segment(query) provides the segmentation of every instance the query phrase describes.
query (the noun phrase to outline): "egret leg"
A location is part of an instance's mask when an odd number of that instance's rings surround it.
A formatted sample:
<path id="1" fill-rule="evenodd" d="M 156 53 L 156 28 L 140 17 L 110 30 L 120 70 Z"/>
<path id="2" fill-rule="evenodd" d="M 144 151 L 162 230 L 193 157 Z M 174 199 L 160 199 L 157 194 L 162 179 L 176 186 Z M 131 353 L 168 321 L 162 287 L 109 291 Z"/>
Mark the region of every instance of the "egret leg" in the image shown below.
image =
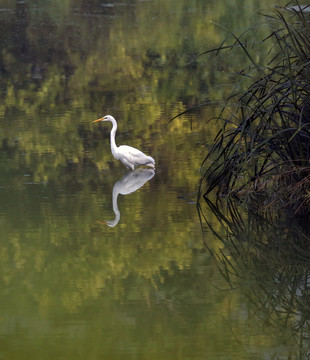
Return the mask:
<path id="1" fill-rule="evenodd" d="M 129 169 L 134 170 L 134 165 L 130 163 L 125 159 L 120 159 L 123 164 Z"/>

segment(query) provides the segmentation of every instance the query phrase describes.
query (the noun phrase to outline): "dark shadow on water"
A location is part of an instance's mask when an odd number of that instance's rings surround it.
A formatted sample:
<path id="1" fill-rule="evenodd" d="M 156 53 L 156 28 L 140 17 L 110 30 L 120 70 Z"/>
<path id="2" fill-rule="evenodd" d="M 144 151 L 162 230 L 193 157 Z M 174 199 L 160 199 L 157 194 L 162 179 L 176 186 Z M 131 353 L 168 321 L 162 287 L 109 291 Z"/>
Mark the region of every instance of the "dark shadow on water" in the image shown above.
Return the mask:
<path id="1" fill-rule="evenodd" d="M 249 307 L 248 311 L 255 317 L 255 333 L 276 335 L 278 339 L 287 338 L 293 341 L 294 346 L 287 355 L 287 359 L 308 359 L 310 355 L 309 349 L 310 341 L 310 245 L 309 222 L 302 218 L 294 217 L 288 212 L 261 214 L 251 212 L 240 203 L 229 200 L 218 200 L 216 204 L 207 199 L 197 205 L 203 230 L 205 235 L 204 240 L 206 246 L 216 261 L 217 266 L 230 289 L 238 289 L 245 298 Z M 210 242 L 210 232 L 216 239 L 216 246 Z M 275 358 L 281 355 L 275 349 Z M 214 222 L 214 214 L 218 222 Z"/>

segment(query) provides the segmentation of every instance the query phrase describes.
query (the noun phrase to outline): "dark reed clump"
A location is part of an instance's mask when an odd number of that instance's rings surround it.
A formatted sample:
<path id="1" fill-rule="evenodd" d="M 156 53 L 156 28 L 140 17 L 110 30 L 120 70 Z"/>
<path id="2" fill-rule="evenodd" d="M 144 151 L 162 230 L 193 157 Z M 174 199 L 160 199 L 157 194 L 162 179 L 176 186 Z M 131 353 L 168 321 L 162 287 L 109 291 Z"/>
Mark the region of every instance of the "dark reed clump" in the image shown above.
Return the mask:
<path id="1" fill-rule="evenodd" d="M 220 272 L 226 282 L 227 288 L 238 288 L 248 300 L 251 317 L 260 321 L 255 321 L 255 326 L 260 327 L 263 332 L 290 334 L 290 338 L 295 344 L 301 353 L 307 352 L 309 348 L 310 330 L 309 317 L 310 313 L 309 282 L 310 273 L 309 260 L 310 241 L 309 230 L 309 222 L 302 217 L 296 216 L 292 217 L 288 212 L 282 211 L 282 217 L 276 221 L 266 216 L 261 216 L 256 212 L 245 212 L 242 206 L 233 199 L 217 199 L 215 204 L 207 198 L 202 204 L 198 204 L 198 209 L 202 225 L 207 225 L 204 240 L 207 248 L 213 257 Z M 211 232 L 216 239 L 217 246 L 209 242 Z M 217 222 L 210 216 L 210 210 L 215 215 Z M 300 342 L 300 338 L 307 339 L 304 343 Z"/>
<path id="2" fill-rule="evenodd" d="M 302 9 L 299 5 L 288 9 L 276 10 L 274 16 L 268 16 L 267 20 L 274 29 L 265 41 L 271 41 L 270 60 L 266 66 L 260 67 L 252 63 L 257 70 L 257 76 L 243 94 L 234 95 L 229 99 L 219 117 L 223 124 L 204 162 L 200 192 L 206 199 L 210 192 L 216 189 L 218 195 L 233 196 L 249 200 L 248 204 L 258 210 L 264 210 L 268 208 L 285 208 L 299 214 L 309 215 L 310 195 L 310 31 L 308 8 Z M 240 39 L 236 39 L 236 44 L 247 53 L 249 59 L 253 61 Z"/>

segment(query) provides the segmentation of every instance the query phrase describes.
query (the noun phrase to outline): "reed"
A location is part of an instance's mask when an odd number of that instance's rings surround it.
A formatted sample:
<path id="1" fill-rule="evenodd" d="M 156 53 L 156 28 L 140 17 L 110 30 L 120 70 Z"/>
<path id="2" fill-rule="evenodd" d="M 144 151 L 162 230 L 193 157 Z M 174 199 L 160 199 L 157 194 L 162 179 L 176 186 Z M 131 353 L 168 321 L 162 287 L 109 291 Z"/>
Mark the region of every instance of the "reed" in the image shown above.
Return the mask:
<path id="1" fill-rule="evenodd" d="M 255 212 L 249 212 L 246 206 L 242 206 L 232 199 L 220 199 L 215 203 L 208 200 L 198 204 L 198 208 L 204 235 L 204 241 L 207 248 L 214 259 L 218 269 L 226 282 L 227 289 L 238 289 L 248 301 L 248 311 L 255 320 L 255 325 L 265 334 L 287 333 L 295 345 L 292 347 L 293 353 L 307 353 L 309 348 L 310 330 L 309 313 L 310 315 L 309 284 L 310 271 L 309 266 L 309 222 L 302 217 L 297 216 L 293 217 L 287 212 L 282 212 L 281 217 L 276 221 L 272 218 L 261 216 Z M 209 241 L 211 232 L 216 239 L 216 246 Z M 303 355 L 299 357 L 292 356 L 287 358 L 304 359 Z M 217 222 L 210 215 L 210 211 L 215 215 Z M 216 225 L 218 221 L 221 226 Z"/>
<path id="2" fill-rule="evenodd" d="M 233 94 L 227 101 L 219 116 L 223 124 L 203 162 L 203 171 L 200 187 L 200 195 L 206 199 L 212 191 L 216 191 L 217 195 L 238 197 L 249 201 L 249 205 L 262 210 L 272 207 L 288 208 L 295 213 L 309 215 L 310 193 L 310 47 L 310 28 L 307 10 L 298 5 L 289 9 L 277 9 L 272 16 L 266 16 L 272 30 L 269 36 L 262 41 L 271 42 L 269 55 L 272 59 L 262 67 L 257 65 L 241 39 L 237 38 L 232 46 L 237 46 L 246 53 L 251 66 L 240 75 L 252 79 L 247 89 L 241 94 Z M 227 51 L 223 46 L 216 51 Z M 253 69 L 257 72 L 253 76 Z"/>
<path id="3" fill-rule="evenodd" d="M 226 51 L 236 46 L 246 53 L 251 65 L 239 75 L 251 81 L 242 94 L 236 92 L 227 100 L 218 117 L 223 124 L 203 162 L 203 169 L 197 205 L 206 246 L 214 258 L 217 266 L 229 288 L 240 288 L 248 300 L 251 316 L 258 320 L 263 332 L 278 333 L 288 333 L 295 344 L 289 358 L 305 358 L 308 354 L 310 334 L 309 269 L 310 163 L 310 29 L 307 9 L 298 5 L 289 8 L 275 10 L 274 14 L 266 18 L 272 30 L 269 36 L 262 41 L 271 43 L 270 60 L 263 66 L 257 65 L 241 38 L 236 38 L 232 46 L 221 46 L 217 51 Z M 210 233 L 214 236 L 217 242 L 210 242 Z"/>

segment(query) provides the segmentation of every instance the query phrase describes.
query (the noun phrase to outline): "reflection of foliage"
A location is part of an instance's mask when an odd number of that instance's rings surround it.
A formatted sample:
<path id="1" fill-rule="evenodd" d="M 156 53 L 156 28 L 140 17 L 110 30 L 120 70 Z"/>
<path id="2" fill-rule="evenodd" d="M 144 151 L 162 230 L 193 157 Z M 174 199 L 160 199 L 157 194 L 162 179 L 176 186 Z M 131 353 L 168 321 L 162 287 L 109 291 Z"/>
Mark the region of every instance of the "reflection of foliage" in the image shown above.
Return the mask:
<path id="1" fill-rule="evenodd" d="M 221 5 L 216 20 L 212 14 L 212 4 L 194 4 L 198 15 L 193 17 L 191 11 L 191 1 L 173 2 L 146 3 L 119 7 L 117 3 L 110 7 L 104 7 L 99 0 L 91 3 L 80 0 L 72 0 L 64 2 L 19 2 L 13 5 L 8 2 L 8 12 L 1 16 L 3 30 L 0 35 L 0 62 L 3 96 L 0 103 L 0 114 L 5 120 L 2 126 L 2 137 L 11 148 L 18 142 L 18 151 L 26 154 L 27 163 L 31 163 L 31 172 L 37 181 L 45 181 L 56 176 L 54 170 L 69 163 L 81 164 L 86 155 L 77 126 L 82 126 L 93 119 L 96 112 L 108 112 L 112 107 L 122 120 L 123 128 L 130 127 L 131 137 L 136 139 L 143 138 L 145 142 L 152 143 L 152 154 L 160 152 L 159 146 L 163 146 L 163 138 L 154 137 L 154 133 L 161 134 L 167 130 L 158 121 L 165 111 L 166 119 L 182 111 L 189 105 L 204 101 L 210 91 L 219 92 L 211 87 L 223 73 L 212 71 L 213 66 L 219 66 L 218 61 L 207 67 L 201 57 L 197 59 L 197 55 L 205 45 L 207 33 L 209 46 L 218 43 L 220 36 L 219 28 L 210 20 L 220 22 L 234 19 L 228 16 L 226 1 Z M 180 39 L 180 29 L 188 28 L 186 39 Z M 169 109 L 163 107 L 169 97 Z M 236 11 L 245 11 L 243 6 L 237 7 Z M 122 16 L 118 18 L 118 12 L 122 12 Z M 263 6 L 263 0 L 257 6 Z M 186 145 L 190 150 L 190 141 Z M 111 15 L 115 17 L 112 22 Z"/>
<path id="2" fill-rule="evenodd" d="M 191 255 L 185 242 L 189 226 L 180 218 L 176 227 L 161 224 L 167 229 L 164 239 L 161 233 L 148 231 L 152 226 L 152 220 L 160 221 L 161 205 L 165 201 L 163 191 L 153 203 L 151 216 L 141 216 L 140 212 L 130 214 L 124 209 L 124 218 L 131 217 L 126 226 L 126 234 L 140 234 L 135 239 L 126 237 L 122 225 L 106 238 L 101 224 L 95 222 L 102 219 L 101 208 L 112 212 L 111 204 L 96 205 L 101 203 L 100 191 L 85 190 L 77 196 L 70 196 L 69 189 L 61 192 L 55 199 L 49 200 L 55 193 L 49 193 L 43 185 L 29 184 L 23 194 L 10 190 L 7 195 L 3 190 L 2 197 L 4 205 L 8 196 L 16 196 L 16 207 L 2 210 L 14 214 L 15 222 L 2 221 L 1 226 L 2 232 L 11 236 L 6 239 L 2 239 L 0 255 L 1 260 L 0 279 L 7 287 L 22 279 L 24 285 L 38 302 L 44 311 L 59 301 L 70 311 L 76 310 L 87 297 L 97 298 L 106 286 L 113 289 L 116 298 L 121 297 L 129 277 L 135 277 L 137 282 L 143 282 L 140 297 L 144 298 L 143 292 L 156 286 L 161 281 L 161 271 L 170 272 L 176 266 L 180 268 L 188 267 L 191 262 Z M 148 200 L 144 191 L 135 193 L 136 201 L 143 207 Z M 108 187 L 105 183 L 112 180 L 101 178 L 101 186 Z M 32 209 L 31 213 L 24 212 L 28 207 Z"/>
<path id="3" fill-rule="evenodd" d="M 212 87 L 224 73 L 213 71 L 214 67 L 228 68 L 225 59 L 216 59 L 206 66 L 202 57 L 197 58 L 197 54 L 204 48 L 207 41 L 210 47 L 219 42 L 222 33 L 214 22 L 224 22 L 233 28 L 226 1 L 221 4 L 215 20 L 212 10 L 213 3 L 194 3 L 198 15 L 193 17 L 191 11 L 191 1 L 171 2 L 145 3 L 118 7 L 117 2 L 111 7 L 105 7 L 98 1 L 89 3 L 81 0 L 71 0 L 64 2 L 33 2 L 7 3 L 8 12 L 1 15 L 3 30 L 0 35 L 0 64 L 2 97 L 0 103 L 0 116 L 4 118 L 1 127 L 1 133 L 7 147 L 26 154 L 25 159 L 36 182 L 55 178 L 61 167 L 66 167 L 68 163 L 81 166 L 96 136 L 85 124 L 94 119 L 94 114 L 102 111 L 106 113 L 112 109 L 116 116 L 121 118 L 120 128 L 130 130 L 132 139 L 142 139 L 153 146 L 144 150 L 154 154 L 169 150 L 174 154 L 178 144 L 169 137 L 170 149 L 162 148 L 167 140 L 163 135 L 167 131 L 162 122 L 157 121 L 165 114 L 166 119 L 184 110 L 187 106 L 204 101 L 211 91 L 216 98 L 220 90 Z M 186 38 L 180 39 L 181 27 L 184 34 L 184 26 L 188 30 Z M 190 139 L 184 146 L 188 147 L 187 155 L 192 156 Z M 235 19 L 244 18 L 247 22 L 248 15 L 240 13 Z M 107 153 L 101 152 L 103 162 L 107 163 Z M 244 6 L 236 6 L 235 11 L 244 12 Z M 266 1 L 260 1 L 257 7 L 264 6 Z M 102 168 L 102 163 L 96 161 L 97 167 Z M 164 106 L 169 98 L 169 108 Z M 88 142 L 82 137 L 86 134 Z M 181 123 L 172 126 L 179 127 Z M 122 16 L 117 16 L 120 11 Z"/>
<path id="4" fill-rule="evenodd" d="M 223 226 L 220 231 L 215 228 L 205 215 L 206 209 L 202 204 L 200 208 L 200 214 L 203 221 L 216 237 L 220 245 L 215 247 L 206 242 L 207 247 L 216 259 L 219 269 L 229 285 L 233 288 L 241 287 L 249 300 L 249 311 L 261 321 L 257 325 L 265 332 L 274 333 L 274 328 L 283 333 L 289 333 L 295 340 L 296 354 L 300 351 L 304 355 L 309 345 L 310 335 L 310 324 L 309 320 L 310 308 L 309 293 L 310 289 L 309 252 L 310 240 L 308 232 L 309 224 L 301 219 L 292 219 L 288 213 L 281 213 L 271 216 L 263 217 L 240 209 L 241 205 L 231 201 L 218 201 L 217 206 L 207 199 L 206 204 Z"/>
<path id="5" fill-rule="evenodd" d="M 202 147 L 204 137 L 200 127 L 194 123 L 186 124 L 177 120 L 171 125 L 168 133 L 165 123 L 159 119 L 177 114 L 191 104 L 201 102 L 207 97 L 214 84 L 217 76 L 224 76 L 196 57 L 208 41 L 210 46 L 217 44 L 221 36 L 214 22 L 240 21 L 241 15 L 232 18 L 227 7 L 227 1 L 221 3 L 215 20 L 211 2 L 194 3 L 197 13 L 193 18 L 191 11 L 192 1 L 139 2 L 123 7 L 103 7 L 101 1 L 68 0 L 48 2 L 44 1 L 6 2 L 7 11 L 1 13 L 0 47 L 1 96 L 0 104 L 1 132 L 2 205 L 9 218 L 3 221 L 3 232 L 13 234 L 1 247 L 3 281 L 9 285 L 22 276 L 28 289 L 35 288 L 36 281 L 48 284 L 52 275 L 63 281 L 65 292 L 61 295 L 46 286 L 45 290 L 33 294 L 42 306 L 62 298 L 65 305 L 68 298 L 77 299 L 69 305 L 76 310 L 88 293 L 97 294 L 99 288 L 113 279 L 128 277 L 130 272 L 152 283 L 162 270 L 171 271 L 173 262 L 178 267 L 187 266 L 191 261 L 184 240 L 189 232 L 186 215 L 175 212 L 173 221 L 179 226 L 169 230 L 163 240 L 155 232 L 133 244 L 118 241 L 121 229 L 116 231 L 114 241 L 108 244 L 102 243 L 100 227 L 94 225 L 94 219 L 101 219 L 98 192 L 102 185 L 106 188 L 115 180 L 107 170 L 114 167 L 107 145 L 109 128 L 101 127 L 92 130 L 90 123 L 97 112 L 113 110 L 120 119 L 119 141 L 123 141 L 129 132 L 132 145 L 147 151 L 155 157 L 165 152 L 165 161 L 158 176 L 165 180 L 158 194 L 168 194 L 171 186 L 187 191 L 199 175 L 200 161 L 192 150 L 193 144 Z M 167 202 L 166 196 L 158 195 L 154 200 L 152 217 L 141 219 L 141 215 L 133 219 L 127 230 L 135 233 L 142 227 L 151 228 L 153 219 L 160 219 L 163 207 Z M 48 254 L 59 251 L 58 261 L 50 262 Z M 147 200 L 137 192 L 137 202 L 142 206 Z M 115 292 L 120 296 L 123 284 L 115 284 Z M 186 38 L 180 38 L 180 29 L 188 29 Z M 237 6 L 235 11 L 242 12 L 254 9 Z M 140 263 L 136 269 L 129 259 L 138 259 Z M 142 242 L 149 251 L 146 255 L 140 248 Z M 189 132 L 189 141 L 184 143 L 184 132 Z M 223 59 L 216 66 L 228 66 Z M 99 254 L 93 262 L 88 261 L 95 254 Z M 63 194 L 72 194 L 72 202 Z M 268 1 L 260 1 L 257 7 L 262 6 Z M 66 214 L 72 214 L 70 221 Z M 162 228 L 170 228 L 167 223 Z"/>
<path id="6" fill-rule="evenodd" d="M 91 6 L 81 1 L 68 1 L 59 9 L 59 2 L 37 4 L 32 2 L 18 3 L 4 20 L 0 51 L 3 96 L 0 103 L 0 114 L 2 118 L 1 132 L 5 150 L 15 151 L 15 168 L 27 166 L 35 181 L 55 180 L 62 172 L 61 168 L 73 163 L 78 167 L 83 166 L 88 150 L 93 149 L 99 137 L 86 124 L 93 120 L 96 112 L 113 110 L 121 118 L 120 129 L 130 131 L 131 138 L 151 145 L 143 150 L 156 154 L 167 140 L 163 135 L 166 131 L 165 125 L 158 121 L 165 111 L 167 117 L 184 109 L 189 95 L 194 103 L 200 96 L 197 76 L 193 77 L 192 66 L 187 66 L 188 60 L 184 54 L 188 52 L 187 46 L 194 43 L 188 41 L 175 52 L 179 32 L 175 30 L 175 38 L 167 37 L 163 28 L 169 25 L 162 18 L 154 19 L 155 28 L 149 22 L 149 12 L 163 11 L 162 7 L 155 8 L 147 5 L 142 8 L 130 6 L 136 13 L 126 12 L 112 22 L 109 13 L 103 12 L 101 2 L 93 2 Z M 182 26 L 183 8 L 179 6 L 173 9 L 175 27 Z M 102 161 L 96 161 L 96 166 L 101 169 L 103 163 L 107 164 L 110 155 L 98 148 Z M 168 110 L 161 105 L 169 95 L 171 105 Z M 207 74 L 201 74 L 204 70 L 200 67 L 200 79 L 207 81 Z M 171 154 L 175 152 L 177 142 L 170 147 Z M 93 13 L 103 20 L 94 22 Z M 80 28 L 78 32 L 74 27 L 76 22 Z M 132 22 L 132 17 L 136 17 L 140 20 Z M 18 34 L 12 31 L 18 27 Z M 116 6 L 110 11 L 118 11 Z M 148 42 L 151 37 L 155 43 Z M 136 142 L 135 147 L 142 147 Z M 139 24 L 138 29 L 133 24 Z M 20 152 L 26 156 L 20 157 Z"/>
<path id="7" fill-rule="evenodd" d="M 226 74 L 230 65 L 223 57 L 204 64 L 205 58 L 195 56 L 208 46 L 213 47 L 223 37 L 214 22 L 223 23 L 234 29 L 252 17 L 253 7 L 265 6 L 269 2 L 262 0 L 244 6 L 243 1 L 136 1 L 107 2 L 115 6 L 103 7 L 106 1 L 68 0 L 15 2 L 3 0 L 1 6 L 12 7 L 12 11 L 0 12 L 0 88 L 1 150 L 0 159 L 1 227 L 0 274 L 2 310 L 0 315 L 3 333 L 0 353 L 11 352 L 6 358 L 17 358 L 17 351 L 34 359 L 42 357 L 41 347 L 45 358 L 106 358 L 114 347 L 132 351 L 131 357 L 148 359 L 154 352 L 160 359 L 171 358 L 171 339 L 176 339 L 174 356 L 191 357 L 194 349 L 202 355 L 220 353 L 224 347 L 233 359 L 248 351 L 235 341 L 227 342 L 231 335 L 222 315 L 230 313 L 230 302 L 239 303 L 235 295 L 229 298 L 206 285 L 206 269 L 210 271 L 210 279 L 215 273 L 200 243 L 200 230 L 193 221 L 193 210 L 181 205 L 175 195 L 192 191 L 199 178 L 200 158 L 192 149 L 205 147 L 205 132 L 215 133 L 216 127 L 204 130 L 194 121 L 183 122 L 178 119 L 166 129 L 165 120 L 208 97 L 210 92 L 218 99 L 223 89 L 211 87 L 216 83 L 230 81 Z M 149 152 L 157 158 L 164 155 L 153 183 L 130 197 L 120 200 L 123 222 L 111 232 L 98 222 L 112 214 L 110 195 L 113 185 L 123 174 L 122 168 L 111 159 L 108 143 L 109 127 L 100 126 L 94 130 L 90 124 L 97 112 L 111 112 L 120 120 L 119 143 L 128 143 Z M 212 110 L 201 110 L 200 118 L 209 117 Z M 242 333 L 242 320 L 237 318 L 235 327 Z M 151 206 L 148 191 L 153 191 L 151 211 L 145 212 Z M 186 29 L 188 36 L 180 37 L 181 29 Z M 89 326 L 84 317 L 90 318 L 93 326 Z M 188 133 L 188 141 L 184 143 L 184 132 Z M 206 304 L 208 298 L 217 300 Z M 237 16 L 231 16 L 232 7 Z"/>

